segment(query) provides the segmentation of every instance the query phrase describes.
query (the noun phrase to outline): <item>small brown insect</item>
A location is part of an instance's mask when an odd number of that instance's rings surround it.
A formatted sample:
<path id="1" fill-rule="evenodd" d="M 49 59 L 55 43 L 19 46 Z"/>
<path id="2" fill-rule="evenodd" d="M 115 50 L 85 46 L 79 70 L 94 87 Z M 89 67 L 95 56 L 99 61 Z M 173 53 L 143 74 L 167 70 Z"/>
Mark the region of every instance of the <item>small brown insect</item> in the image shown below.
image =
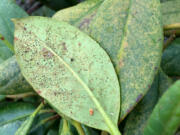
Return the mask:
<path id="1" fill-rule="evenodd" d="M 91 116 L 94 114 L 94 110 L 92 109 L 90 109 L 89 112 Z"/>

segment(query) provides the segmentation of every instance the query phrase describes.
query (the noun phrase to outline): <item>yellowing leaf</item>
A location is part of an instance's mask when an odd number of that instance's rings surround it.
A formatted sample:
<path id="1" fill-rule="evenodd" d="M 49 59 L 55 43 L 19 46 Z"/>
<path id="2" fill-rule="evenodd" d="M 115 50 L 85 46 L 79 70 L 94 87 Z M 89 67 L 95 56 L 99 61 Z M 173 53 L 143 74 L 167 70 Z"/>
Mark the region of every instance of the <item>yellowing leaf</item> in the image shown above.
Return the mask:
<path id="1" fill-rule="evenodd" d="M 95 128 L 108 131 L 115 135 L 119 134 L 118 129 L 114 127 L 118 120 L 120 105 L 120 93 L 118 80 L 110 59 L 104 50 L 93 40 L 88 36 L 80 31 L 76 28 L 68 24 L 51 19 L 40 17 L 29 17 L 29 18 L 17 20 L 15 22 L 16 29 L 15 30 L 15 49 L 16 57 L 22 71 L 22 73 L 39 95 L 46 99 L 57 111 L 60 115 L 62 113 L 67 116 L 82 123 Z"/>

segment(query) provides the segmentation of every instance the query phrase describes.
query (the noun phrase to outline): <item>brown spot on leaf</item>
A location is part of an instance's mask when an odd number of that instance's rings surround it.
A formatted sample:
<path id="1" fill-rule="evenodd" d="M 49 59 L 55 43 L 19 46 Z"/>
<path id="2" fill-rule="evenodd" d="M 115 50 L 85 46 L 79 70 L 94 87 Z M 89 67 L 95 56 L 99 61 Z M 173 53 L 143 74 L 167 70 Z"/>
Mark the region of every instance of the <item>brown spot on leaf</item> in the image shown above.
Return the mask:
<path id="1" fill-rule="evenodd" d="M 81 43 L 78 43 L 78 46 L 81 46 Z"/>
<path id="2" fill-rule="evenodd" d="M 25 32 L 27 29 L 25 26 L 24 28 Z"/>
<path id="3" fill-rule="evenodd" d="M 67 49 L 66 44 L 67 43 L 63 42 L 59 45 L 62 45 L 64 51 L 65 50 L 66 52 Z"/>
<path id="4" fill-rule="evenodd" d="M 45 48 L 42 49 L 43 55 L 45 58 L 52 58 L 50 57 L 54 56 L 54 54 Z"/>

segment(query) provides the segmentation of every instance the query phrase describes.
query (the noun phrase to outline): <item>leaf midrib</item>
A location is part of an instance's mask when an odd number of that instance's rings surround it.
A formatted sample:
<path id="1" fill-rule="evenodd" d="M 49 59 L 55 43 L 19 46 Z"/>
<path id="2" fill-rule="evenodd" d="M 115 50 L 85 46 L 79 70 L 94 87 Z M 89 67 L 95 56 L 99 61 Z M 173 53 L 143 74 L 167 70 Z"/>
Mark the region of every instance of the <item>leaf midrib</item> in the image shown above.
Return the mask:
<path id="1" fill-rule="evenodd" d="M 55 52 L 49 47 L 47 46 L 45 42 L 37 37 L 35 33 L 31 32 L 31 36 L 32 34 L 38 39 L 40 39 L 38 40 L 44 44 L 40 44 L 48 50 L 62 62 L 74 76 L 85 89 L 89 96 L 96 106 L 98 110 L 101 114 L 103 118 L 106 123 L 107 127 L 110 129 L 108 130 L 107 128 L 107 132 L 108 131 L 112 133 L 112 135 L 121 135 L 121 134 L 118 129 L 116 125 L 109 117 L 106 113 L 104 109 L 94 95 L 87 85 L 71 67 Z M 28 77 L 22 72 L 23 75 L 32 86 L 33 86 L 31 82 L 29 81 L 28 81 Z"/>
<path id="2" fill-rule="evenodd" d="M 33 113 L 29 113 L 29 114 L 24 115 L 10 120 L 3 122 L 0 123 L 0 126 L 4 126 L 3 125 L 11 123 L 15 121 L 23 119 L 31 115 Z"/>

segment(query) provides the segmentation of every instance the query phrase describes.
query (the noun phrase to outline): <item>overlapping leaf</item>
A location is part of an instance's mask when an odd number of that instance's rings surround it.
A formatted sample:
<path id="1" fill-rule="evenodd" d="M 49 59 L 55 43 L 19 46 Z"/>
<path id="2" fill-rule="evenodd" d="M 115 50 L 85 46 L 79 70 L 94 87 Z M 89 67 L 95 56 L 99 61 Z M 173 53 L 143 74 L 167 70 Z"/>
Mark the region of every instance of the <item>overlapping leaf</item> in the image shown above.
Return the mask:
<path id="1" fill-rule="evenodd" d="M 0 104 L 0 134 L 3 135 L 14 135 L 16 131 L 20 126 L 26 119 L 35 109 L 35 106 L 31 104 L 27 103 L 17 102 L 19 103 L 13 102 L 15 103 L 9 103 L 5 102 Z"/>
<path id="2" fill-rule="evenodd" d="M 26 12 L 16 5 L 15 1 L 13 0 L 1 0 L 0 5 L 0 34 L 4 36 L 4 38 L 10 42 L 12 45 L 13 43 L 13 39 L 14 39 L 13 35 L 14 29 L 13 23 L 11 21 L 12 18 L 19 18 L 27 16 Z M 6 46 L 2 41 L 0 38 L 0 63 L 2 62 L 11 56 L 12 56 L 12 53 Z"/>
<path id="3" fill-rule="evenodd" d="M 60 114 L 62 113 L 69 117 L 89 126 L 100 129 L 110 131 L 109 128 L 118 122 L 120 103 L 120 94 L 118 81 L 112 64 L 109 58 L 103 49 L 93 40 L 85 34 L 81 32 L 77 29 L 65 23 L 54 20 L 41 17 L 32 17 L 15 21 L 16 26 L 15 37 L 16 37 L 15 48 L 17 59 L 23 74 L 28 81 L 38 93 L 50 103 Z M 105 124 L 108 120 L 110 127 Z M 93 114 L 88 112 L 93 109 Z"/>
<path id="4" fill-rule="evenodd" d="M 0 94 L 3 95 L 7 95 L 18 94 L 27 92 L 32 91 L 32 88 L 27 82 L 24 78 L 20 71 L 20 69 L 16 61 L 16 59 L 14 55 L 13 57 L 12 57 L 5 61 L 0 65 Z"/>
<path id="5" fill-rule="evenodd" d="M 77 19 L 72 19 L 76 17 L 75 16 L 74 12 L 82 6 L 79 5 L 71 10 L 71 8 L 63 11 L 56 14 L 53 18 L 60 20 L 66 21 L 70 23 L 79 28 L 93 37 L 106 51 L 109 55 L 115 66 L 120 79 L 122 95 L 122 111 L 121 118 L 123 119 L 126 115 L 133 107 L 142 97 L 146 92 L 152 81 L 155 73 L 160 61 L 162 44 L 162 34 L 161 23 L 160 18 L 161 18 L 159 10 L 160 10 L 160 3 L 156 1 L 133 1 L 127 0 L 129 1 L 115 0 L 108 0 L 101 4 L 97 12 L 91 8 L 89 8 L 88 13 L 91 13 L 83 17 L 77 16 Z M 69 19 L 63 19 L 63 12 L 64 12 L 70 16 L 74 16 Z M 95 7 L 98 6 L 97 2 Z"/>
<path id="6" fill-rule="evenodd" d="M 164 72 L 171 76 L 180 76 L 180 38 L 175 39 L 171 44 L 170 44 L 168 48 L 166 48 L 163 54 L 162 59 L 161 65 L 163 70 L 164 70 Z"/>
<path id="7" fill-rule="evenodd" d="M 180 96 L 180 81 L 178 81 L 172 85 L 164 94 L 156 105 L 147 123 L 146 127 L 144 131 L 144 135 L 173 135 L 176 131 L 180 124 L 180 100 L 179 102 Z"/>
<path id="8" fill-rule="evenodd" d="M 122 120 L 133 107 L 143 96 L 149 88 L 149 84 L 150 86 L 160 62 L 161 55 L 162 41 L 162 30 L 160 9 L 160 3 L 155 0 L 148 1 L 144 0 L 143 1 L 133 0 L 135 1 L 129 0 L 125 1 L 121 0 L 109 0 L 104 2 L 101 6 L 98 11 L 95 19 L 91 25 L 91 35 L 94 39 L 100 43 L 100 44 L 106 51 L 110 56 L 113 62 L 117 72 L 119 76 L 119 80 L 121 87 L 122 98 L 121 115 Z"/>
<path id="9" fill-rule="evenodd" d="M 153 109 L 157 102 L 159 98 L 164 92 L 172 83 L 172 80 L 165 75 L 162 71 L 159 71 L 159 72 L 156 76 L 152 85 L 148 92 L 142 100 L 128 116 L 125 126 L 124 131 L 124 135 L 143 135 L 144 133 L 144 129 L 146 125 L 148 119 L 153 110 Z"/>
<path id="10" fill-rule="evenodd" d="M 86 1 L 81 3 L 76 6 L 62 10 L 61 10 L 54 15 L 53 18 L 57 20 L 64 21 L 65 21 L 75 26 L 88 34 L 89 34 L 90 30 L 90 28 L 89 26 L 95 16 L 98 9 L 101 4 L 102 4 L 103 0 L 88 0 Z"/>

